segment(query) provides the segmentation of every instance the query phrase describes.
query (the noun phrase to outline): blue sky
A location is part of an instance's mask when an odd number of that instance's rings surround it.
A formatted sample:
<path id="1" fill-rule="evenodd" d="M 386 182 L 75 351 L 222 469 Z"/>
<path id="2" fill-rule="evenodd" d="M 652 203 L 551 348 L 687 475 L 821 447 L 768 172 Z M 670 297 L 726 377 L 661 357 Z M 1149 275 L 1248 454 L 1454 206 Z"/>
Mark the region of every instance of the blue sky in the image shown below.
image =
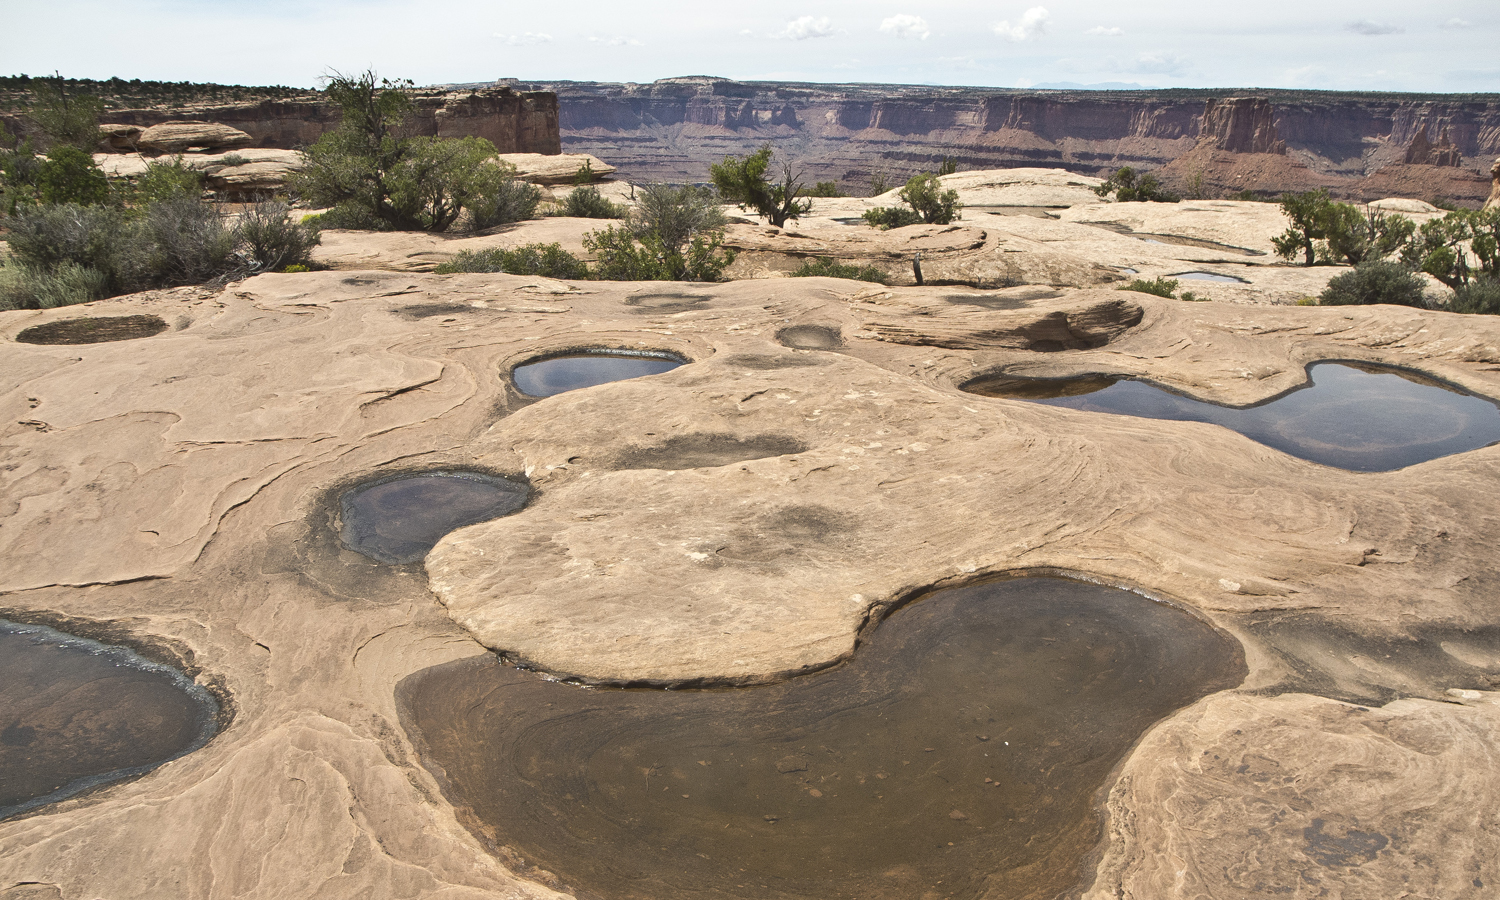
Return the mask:
<path id="1" fill-rule="evenodd" d="M 920 83 L 1017 87 L 1056 82 L 1125 82 L 1164 87 L 1259 87 L 1450 92 L 1500 92 L 1500 3 L 1495 0 L 1433 0 L 1429 2 L 1264 0 L 1249 4 L 1176 0 L 1131 5 L 1114 0 L 1019 2 L 768 2 L 729 5 L 701 2 L 618 3 L 576 0 L 565 5 L 440 0 L 420 4 L 387 0 L 164 0 L 122 3 L 73 0 L 0 0 L 0 72 L 223 82 L 312 86 L 329 69 L 377 72 L 425 83 L 563 79 L 643 82 L 676 75 L 716 75 L 740 79 Z"/>

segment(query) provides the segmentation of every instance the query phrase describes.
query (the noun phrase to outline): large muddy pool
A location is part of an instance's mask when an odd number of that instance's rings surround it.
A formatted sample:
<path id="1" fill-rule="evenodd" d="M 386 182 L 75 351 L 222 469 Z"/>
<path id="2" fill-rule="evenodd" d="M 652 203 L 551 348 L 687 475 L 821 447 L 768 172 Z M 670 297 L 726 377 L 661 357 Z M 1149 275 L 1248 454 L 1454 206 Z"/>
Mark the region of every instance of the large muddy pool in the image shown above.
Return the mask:
<path id="1" fill-rule="evenodd" d="M 1025 578 L 947 589 L 908 605 L 869 632 L 852 659 L 828 670 L 768 686 L 703 690 L 595 689 L 560 683 L 487 656 L 441 666 L 408 678 L 398 689 L 404 723 L 469 827 L 508 863 L 588 897 L 616 900 L 692 898 L 828 898 L 1051 897 L 1078 881 L 1082 860 L 1101 837 L 1098 793 L 1123 755 L 1153 722 L 1204 695 L 1237 684 L 1246 669 L 1238 645 L 1186 612 L 1125 591 L 1065 579 Z"/>
<path id="2" fill-rule="evenodd" d="M 0 818 L 23 812 L 110 781 L 139 774 L 203 745 L 215 733 L 219 709 L 211 694 L 177 670 L 149 661 L 122 647 L 110 646 L 40 627 L 0 621 Z"/>
<path id="3" fill-rule="evenodd" d="M 1070 379 L 1027 379 L 1003 376 L 982 379 L 962 386 L 967 392 L 1095 412 L 1217 424 L 1286 453 L 1326 465 L 1357 471 L 1388 471 L 1500 442 L 1500 408 L 1492 401 L 1405 370 L 1350 363 L 1318 363 L 1308 367 L 1309 384 L 1255 406 L 1239 408 L 1206 403 L 1136 380 L 1101 375 Z"/>

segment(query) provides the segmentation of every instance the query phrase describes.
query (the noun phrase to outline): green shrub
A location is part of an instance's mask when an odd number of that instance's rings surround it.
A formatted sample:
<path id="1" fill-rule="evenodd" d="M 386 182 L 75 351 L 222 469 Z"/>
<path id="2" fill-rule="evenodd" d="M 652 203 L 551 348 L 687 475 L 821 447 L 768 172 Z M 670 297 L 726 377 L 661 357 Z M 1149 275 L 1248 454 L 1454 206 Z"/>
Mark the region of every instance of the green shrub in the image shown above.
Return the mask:
<path id="1" fill-rule="evenodd" d="M 375 217 L 374 213 L 362 206 L 351 202 L 336 205 L 324 212 L 303 217 L 302 224 L 321 230 L 355 230 L 384 231 L 393 230 L 389 224 Z"/>
<path id="2" fill-rule="evenodd" d="M 711 167 L 711 178 L 720 195 L 726 200 L 737 204 L 743 209 L 751 209 L 766 217 L 772 226 L 781 227 L 789 220 L 795 220 L 810 211 L 811 203 L 803 198 L 803 186 L 788 164 L 782 164 L 783 176 L 780 183 L 772 184 L 765 174 L 773 154 L 771 146 L 767 144 L 743 160 L 727 155 L 722 162 Z"/>
<path id="3" fill-rule="evenodd" d="M 652 232 L 637 233 L 627 228 L 612 226 L 602 232 L 592 232 L 583 238 L 585 248 L 597 258 L 591 270 L 592 277 L 603 280 L 633 281 L 656 280 L 687 281 L 718 281 L 735 256 L 732 251 L 721 254 L 722 230 L 701 231 L 675 249 L 667 245 L 658 233 Z"/>
<path id="4" fill-rule="evenodd" d="M 91 154 L 72 146 L 53 147 L 45 161 L 41 163 L 35 174 L 39 200 L 45 204 L 99 205 L 109 201 L 110 187 L 106 176 L 93 161 Z"/>
<path id="5" fill-rule="evenodd" d="M 533 243 L 512 249 L 497 248 L 475 251 L 460 251 L 451 259 L 439 265 L 435 271 L 440 274 L 471 273 L 493 273 L 500 272 L 517 275 L 531 275 L 573 280 L 586 279 L 589 273 L 585 263 L 556 243 L 546 244 Z"/>
<path id="6" fill-rule="evenodd" d="M 142 285 L 163 286 L 206 283 L 236 272 L 243 266 L 235 254 L 240 242 L 239 235 L 217 208 L 194 197 L 180 195 L 152 204 L 142 222 L 144 238 L 137 250 L 144 250 L 145 265 L 134 274 Z"/>
<path id="7" fill-rule="evenodd" d="M 948 224 L 961 217 L 959 211 L 961 207 L 956 189 L 943 190 L 938 177 L 928 172 L 912 177 L 899 193 L 900 198 L 905 202 L 928 224 Z"/>
<path id="8" fill-rule="evenodd" d="M 890 183 L 888 175 L 883 172 L 874 172 L 870 174 L 869 187 L 869 196 L 878 196 L 885 193 L 890 190 Z"/>
<path id="9" fill-rule="evenodd" d="M 61 147 L 72 147 L 90 154 L 99 142 L 98 119 L 104 108 L 102 101 L 91 95 L 68 96 L 60 78 L 55 82 L 38 82 L 33 89 L 35 98 L 29 116 L 50 140 L 49 151 Z"/>
<path id="10" fill-rule="evenodd" d="M 805 261 L 798 269 L 790 273 L 791 277 L 829 277 L 878 283 L 883 285 L 888 283 L 888 277 L 880 270 L 871 266 L 860 267 L 847 264 L 842 264 L 830 259 L 820 258 Z"/>
<path id="11" fill-rule="evenodd" d="M 309 265 L 299 264 L 292 264 L 284 267 L 281 271 L 287 274 L 305 273 L 311 271 L 311 267 Z"/>
<path id="12" fill-rule="evenodd" d="M 476 231 L 534 218 L 542 197 L 540 188 L 515 177 L 516 170 L 506 162 L 492 163 L 486 167 L 498 171 L 499 177 L 489 175 L 481 190 L 469 201 L 471 216 L 468 226 L 472 230 Z"/>
<path id="13" fill-rule="evenodd" d="M 179 196 L 201 197 L 204 185 L 204 174 L 186 166 L 181 155 L 177 155 L 169 162 L 152 161 L 147 164 L 145 172 L 123 190 L 126 201 L 134 206 L 145 207 L 155 202 Z"/>
<path id="14" fill-rule="evenodd" d="M 945 155 L 942 159 L 938 170 L 936 174 L 940 177 L 956 173 L 958 168 L 957 159 Z"/>
<path id="15" fill-rule="evenodd" d="M 1389 304 L 1423 308 L 1427 306 L 1424 294 L 1424 282 L 1403 265 L 1386 261 L 1372 261 L 1360 264 L 1351 271 L 1332 278 L 1319 297 L 1319 305 L 1358 305 Z"/>
<path id="16" fill-rule="evenodd" d="M 1353 265 L 1380 260 L 1401 248 L 1408 242 L 1416 229 L 1415 223 L 1401 215 L 1389 215 L 1379 210 L 1369 208 L 1363 213 L 1352 204 L 1330 203 L 1325 211 L 1324 242 L 1319 252 L 1328 260 Z"/>
<path id="17" fill-rule="evenodd" d="M 1427 222 L 1412 236 L 1402 251 L 1401 258 L 1407 266 L 1428 273 L 1454 289 L 1466 285 L 1475 274 L 1492 278 L 1500 277 L 1500 208 L 1481 211 L 1459 210 L 1450 212 L 1442 218 Z"/>
<path id="18" fill-rule="evenodd" d="M 558 215 L 580 218 L 618 219 L 626 217 L 629 211 L 623 207 L 613 203 L 604 197 L 595 186 L 581 186 L 575 188 L 567 197 L 559 210 Z"/>
<path id="19" fill-rule="evenodd" d="M 1116 202 L 1160 202 L 1173 203 L 1180 202 L 1180 197 L 1163 189 L 1158 180 L 1153 174 L 1147 173 L 1138 175 L 1132 167 L 1125 166 L 1119 169 L 1106 181 L 1093 190 L 1098 196 L 1108 198 L 1112 193 Z"/>
<path id="20" fill-rule="evenodd" d="M 1478 277 L 1455 289 L 1454 295 L 1447 306 L 1449 310 L 1460 313 L 1477 314 L 1500 315 L 1500 279 L 1489 277 Z"/>
<path id="21" fill-rule="evenodd" d="M 652 236 L 659 241 L 665 254 L 680 256 L 694 239 L 711 233 L 721 235 L 725 220 L 714 193 L 710 190 L 688 185 L 677 187 L 661 184 L 644 186 L 638 193 L 637 202 L 626 226 L 638 241 Z"/>
<path id="22" fill-rule="evenodd" d="M 833 198 L 846 196 L 839 188 L 836 181 L 827 181 L 825 182 L 817 182 L 813 188 L 805 192 L 804 196 L 808 197 L 827 198 Z"/>
<path id="23" fill-rule="evenodd" d="M 7 220 L 9 249 L 16 261 L 25 266 L 47 271 L 66 263 L 72 263 L 110 274 L 118 269 L 122 248 L 128 241 L 130 229 L 121 210 L 105 207 L 88 207 L 75 204 L 64 204 L 25 209 Z"/>
<path id="24" fill-rule="evenodd" d="M 0 309 L 46 309 L 94 301 L 108 296 L 108 276 L 94 269 L 69 262 L 65 262 L 55 268 L 47 269 L 14 264 L 0 268 Z"/>
<path id="25" fill-rule="evenodd" d="M 221 165 L 229 167 L 245 165 L 251 162 L 249 159 L 238 153 L 232 152 L 221 157 L 217 162 Z"/>
<path id="26" fill-rule="evenodd" d="M 236 227 L 244 247 L 261 271 L 284 271 L 292 265 L 306 267 L 311 261 L 311 250 L 321 242 L 317 228 L 292 221 L 291 209 L 287 204 L 279 202 L 262 202 L 252 206 L 241 215 Z"/>
<path id="27" fill-rule="evenodd" d="M 902 207 L 879 207 L 865 211 L 862 215 L 865 221 L 872 226 L 884 230 L 920 223 L 922 219 L 920 215 L 913 211 Z"/>
<path id="28" fill-rule="evenodd" d="M 1178 280 L 1159 277 L 1149 281 L 1138 279 L 1133 280 L 1117 290 L 1146 293 L 1165 298 L 1174 299 L 1179 284 Z"/>
<path id="29" fill-rule="evenodd" d="M 374 227 L 397 230 L 447 231 L 468 211 L 470 228 L 481 229 L 532 216 L 541 194 L 534 186 L 515 183 L 512 170 L 493 163 L 495 147 L 478 136 L 453 139 L 401 136 L 399 129 L 413 108 L 407 95 L 411 82 L 376 81 L 374 72 L 366 72 L 359 76 L 332 75 L 324 93 L 342 109 L 340 128 L 324 135 L 305 152 L 305 166 L 293 179 L 292 188 L 312 203 L 338 208 L 325 227 Z"/>
<path id="30" fill-rule="evenodd" d="M 1278 204 L 1291 222 L 1290 228 L 1272 240 L 1277 255 L 1290 261 L 1300 253 L 1304 256 L 1304 265 L 1311 266 L 1317 262 L 1318 252 L 1317 243 L 1326 237 L 1332 202 L 1326 190 L 1321 189 L 1314 191 L 1283 195 Z"/>

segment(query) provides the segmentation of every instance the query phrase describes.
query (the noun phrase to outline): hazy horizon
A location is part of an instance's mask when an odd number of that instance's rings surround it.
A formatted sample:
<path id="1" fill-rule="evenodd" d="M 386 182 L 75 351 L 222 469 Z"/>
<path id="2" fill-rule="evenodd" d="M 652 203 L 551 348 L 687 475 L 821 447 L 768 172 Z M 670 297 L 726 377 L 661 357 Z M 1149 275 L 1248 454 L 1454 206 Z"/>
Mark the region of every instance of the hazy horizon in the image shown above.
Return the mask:
<path id="1" fill-rule="evenodd" d="M 90 0 L 1 0 L 11 34 L 28 38 L 6 43 L 0 67 L 13 74 L 203 82 L 314 87 L 328 71 L 375 71 L 429 85 L 503 80 L 645 82 L 697 72 L 738 80 L 1027 88 L 1043 84 L 1133 83 L 1158 88 L 1243 88 L 1440 93 L 1500 93 L 1500 65 L 1491 48 L 1500 31 L 1500 4 L 1490 0 L 1437 0 L 1420 9 L 1392 0 L 1321 3 L 1266 0 L 1250 9 L 1166 0 L 1133 11 L 1104 0 L 1076 0 L 982 4 L 960 0 L 938 3 L 764 2 L 747 9 L 710 10 L 678 0 L 631 8 L 585 0 L 562 23 L 551 9 L 444 0 L 414 10 L 393 0 L 267 0 L 251 5 L 211 0 L 163 0 L 127 7 Z"/>

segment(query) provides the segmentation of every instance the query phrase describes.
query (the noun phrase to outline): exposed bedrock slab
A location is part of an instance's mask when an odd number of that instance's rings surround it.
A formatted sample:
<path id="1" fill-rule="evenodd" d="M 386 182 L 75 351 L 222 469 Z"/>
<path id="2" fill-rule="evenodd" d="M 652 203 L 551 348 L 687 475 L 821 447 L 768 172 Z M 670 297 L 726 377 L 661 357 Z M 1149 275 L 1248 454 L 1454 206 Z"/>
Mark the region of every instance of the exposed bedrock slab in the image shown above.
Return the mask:
<path id="1" fill-rule="evenodd" d="M 464 826 L 398 724 L 394 685 L 414 673 L 496 649 L 587 679 L 755 681 L 832 663 L 852 651 L 863 624 L 912 592 L 1003 571 L 1070 570 L 1178 600 L 1243 642 L 1249 674 L 1241 690 L 1211 697 L 1159 725 L 1125 761 L 1096 884 L 1130 898 L 1246 895 L 1223 871 L 1232 856 L 1284 883 L 1306 870 L 1350 896 L 1399 894 L 1416 858 L 1500 857 L 1494 824 L 1450 825 L 1461 808 L 1485 809 L 1500 777 L 1481 707 L 1432 702 L 1491 688 L 1500 674 L 1494 565 L 1499 446 L 1383 474 L 1357 475 L 1297 460 L 1213 426 L 1103 416 L 967 395 L 956 386 L 981 374 L 1138 376 L 1207 401 L 1252 404 L 1301 383 L 1307 363 L 1328 357 L 1409 366 L 1481 394 L 1500 397 L 1500 322 L 1410 309 L 1253 307 L 1129 296 L 1140 322 L 1117 321 L 1104 344 L 1039 353 L 1013 338 L 1020 324 L 1059 313 L 1070 320 L 1123 300 L 1114 290 L 879 288 L 826 278 L 674 286 L 338 270 L 259 277 L 218 292 L 162 291 L 66 309 L 0 313 L 0 614 L 81 634 L 146 640 L 230 698 L 236 718 L 210 745 L 142 776 L 0 824 L 0 893 L 20 889 L 66 900 L 233 897 L 552 897 L 553 889 L 515 874 Z M 385 566 L 339 546 L 336 509 L 341 492 L 374 477 L 441 470 L 528 477 L 538 492 L 524 511 L 453 533 L 421 565 Z M 692 362 L 670 372 L 529 401 L 505 377 L 518 362 L 593 347 L 671 353 Z M 1329 742 L 1401 791 L 1400 774 L 1440 764 L 1475 803 L 1379 806 L 1335 768 Z M 147 340 L 74 345 L 16 343 L 21 329 L 69 317 L 158 315 L 170 328 Z M 1392 729 L 1339 726 L 1347 702 L 1277 698 L 1288 689 L 1363 703 L 1385 721 L 1455 738 L 1428 757 L 1389 751 Z M 1208 768 L 1207 758 L 1265 753 L 1296 778 L 1290 785 Z M 1271 811 L 1286 807 L 1267 842 L 1225 810 Z M 1311 869 L 1306 842 L 1328 859 L 1361 863 Z M 1292 737 L 1263 749 L 1280 720 Z"/>

